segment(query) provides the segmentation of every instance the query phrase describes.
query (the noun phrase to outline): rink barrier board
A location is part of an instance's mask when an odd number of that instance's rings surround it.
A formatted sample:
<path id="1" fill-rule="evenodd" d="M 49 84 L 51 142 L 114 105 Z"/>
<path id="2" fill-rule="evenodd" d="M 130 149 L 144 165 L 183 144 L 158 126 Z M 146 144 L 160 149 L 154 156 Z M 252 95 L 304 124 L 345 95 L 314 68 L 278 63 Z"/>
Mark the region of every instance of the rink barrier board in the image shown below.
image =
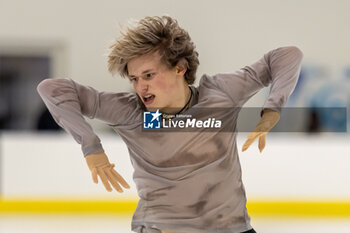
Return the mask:
<path id="1" fill-rule="evenodd" d="M 27 214 L 117 214 L 132 215 L 136 208 L 137 204 L 137 200 L 125 200 L 121 201 L 105 200 L 79 200 L 57 199 L 33 199 L 29 200 L 25 199 L 0 199 L 0 214 L 16 214 L 20 213 Z M 247 204 L 248 213 L 253 216 L 304 217 L 324 217 L 328 218 L 333 217 L 350 217 L 350 201 L 286 201 L 282 200 L 278 201 L 271 201 L 251 200 Z"/>

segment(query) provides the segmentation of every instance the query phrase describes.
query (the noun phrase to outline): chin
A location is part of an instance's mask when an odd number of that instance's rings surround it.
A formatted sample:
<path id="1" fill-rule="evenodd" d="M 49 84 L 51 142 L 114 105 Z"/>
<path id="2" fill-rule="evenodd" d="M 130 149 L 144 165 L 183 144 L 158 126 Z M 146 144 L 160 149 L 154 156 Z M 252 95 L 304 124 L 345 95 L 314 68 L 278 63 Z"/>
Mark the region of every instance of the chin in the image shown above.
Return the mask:
<path id="1" fill-rule="evenodd" d="M 154 107 L 150 106 L 146 106 L 146 109 L 149 111 L 157 111 L 159 108 Z"/>

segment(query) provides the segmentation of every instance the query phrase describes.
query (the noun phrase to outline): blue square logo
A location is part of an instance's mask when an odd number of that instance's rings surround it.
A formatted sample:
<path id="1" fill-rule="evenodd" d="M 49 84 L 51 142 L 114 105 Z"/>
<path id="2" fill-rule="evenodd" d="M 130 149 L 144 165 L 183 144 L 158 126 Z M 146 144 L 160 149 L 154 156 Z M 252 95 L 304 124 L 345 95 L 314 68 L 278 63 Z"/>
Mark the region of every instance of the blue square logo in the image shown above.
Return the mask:
<path id="1" fill-rule="evenodd" d="M 146 111 L 143 113 L 143 129 L 160 129 L 161 127 L 161 112 L 160 114 L 158 109 L 156 112 L 152 112 Z"/>

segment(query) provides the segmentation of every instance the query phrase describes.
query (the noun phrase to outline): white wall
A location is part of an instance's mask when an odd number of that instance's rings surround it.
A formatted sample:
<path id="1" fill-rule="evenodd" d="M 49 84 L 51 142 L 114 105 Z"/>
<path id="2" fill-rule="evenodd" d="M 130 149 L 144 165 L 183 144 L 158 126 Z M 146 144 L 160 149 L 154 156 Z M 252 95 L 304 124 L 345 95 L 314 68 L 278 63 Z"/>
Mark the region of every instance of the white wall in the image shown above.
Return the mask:
<path id="1" fill-rule="evenodd" d="M 246 151 L 240 154 L 244 182 L 248 198 L 265 199 L 339 200 L 348 200 L 350 196 L 350 186 L 348 185 L 350 177 L 350 154 L 349 134 L 322 134 L 317 136 L 303 135 L 292 133 L 271 133 L 267 136 L 266 147 L 262 153 L 258 153 L 257 141 Z M 107 155 L 112 163 L 116 164 L 116 169 L 126 180 L 132 188 L 120 194 L 115 191 L 110 193 L 106 191 L 101 183 L 94 184 L 79 145 L 66 132 L 60 135 L 40 134 L 29 134 L 3 133 L 0 138 L 2 155 L 1 167 L 2 191 L 2 198 L 60 197 L 77 198 L 96 198 L 100 197 L 113 198 L 133 198 L 137 196 L 136 189 L 132 179 L 133 170 L 126 147 L 120 138 L 113 134 L 99 134 Z M 238 137 L 238 148 L 240 152 L 247 134 L 240 133 Z"/>
<path id="2" fill-rule="evenodd" d="M 124 24 L 131 18 L 138 19 L 147 15 L 160 15 L 165 13 L 177 18 L 181 26 L 188 30 L 197 46 L 200 53 L 201 65 L 197 75 L 232 71 L 256 60 L 264 53 L 271 49 L 284 45 L 295 45 L 300 47 L 305 55 L 305 62 L 326 64 L 333 68 L 349 64 L 350 58 L 350 44 L 350 33 L 349 29 L 350 16 L 348 12 L 350 2 L 345 0 L 334 1 L 316 0 L 303 1 L 299 0 L 232 1 L 228 0 L 224 1 L 151 0 L 147 1 L 139 0 L 124 1 L 120 0 L 85 1 L 81 0 L 69 1 L 56 1 L 34 0 L 30 1 L 8 0 L 0 0 L 0 50 L 16 47 L 20 51 L 31 45 L 46 47 L 62 48 L 64 54 L 57 57 L 64 60 L 57 63 L 63 67 L 55 67 L 53 76 L 70 77 L 76 80 L 101 89 L 117 91 L 128 90 L 129 86 L 127 82 L 123 82 L 118 78 L 112 79 L 106 68 L 107 62 L 106 54 L 108 46 L 119 33 L 119 24 Z"/>

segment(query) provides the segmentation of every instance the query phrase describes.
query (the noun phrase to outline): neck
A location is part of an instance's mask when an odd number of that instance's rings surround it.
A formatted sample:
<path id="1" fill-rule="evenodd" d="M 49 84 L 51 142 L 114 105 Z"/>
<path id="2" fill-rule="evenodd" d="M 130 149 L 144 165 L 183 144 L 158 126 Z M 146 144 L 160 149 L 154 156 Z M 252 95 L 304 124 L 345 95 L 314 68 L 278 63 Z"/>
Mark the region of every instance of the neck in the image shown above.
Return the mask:
<path id="1" fill-rule="evenodd" d="M 161 111 L 168 114 L 176 114 L 181 112 L 185 109 L 188 108 L 189 103 L 191 98 L 192 92 L 189 86 L 186 84 L 183 89 L 180 96 L 181 96 L 181 99 L 180 97 L 177 105 L 176 103 L 176 106 L 172 108 L 165 108 Z"/>

